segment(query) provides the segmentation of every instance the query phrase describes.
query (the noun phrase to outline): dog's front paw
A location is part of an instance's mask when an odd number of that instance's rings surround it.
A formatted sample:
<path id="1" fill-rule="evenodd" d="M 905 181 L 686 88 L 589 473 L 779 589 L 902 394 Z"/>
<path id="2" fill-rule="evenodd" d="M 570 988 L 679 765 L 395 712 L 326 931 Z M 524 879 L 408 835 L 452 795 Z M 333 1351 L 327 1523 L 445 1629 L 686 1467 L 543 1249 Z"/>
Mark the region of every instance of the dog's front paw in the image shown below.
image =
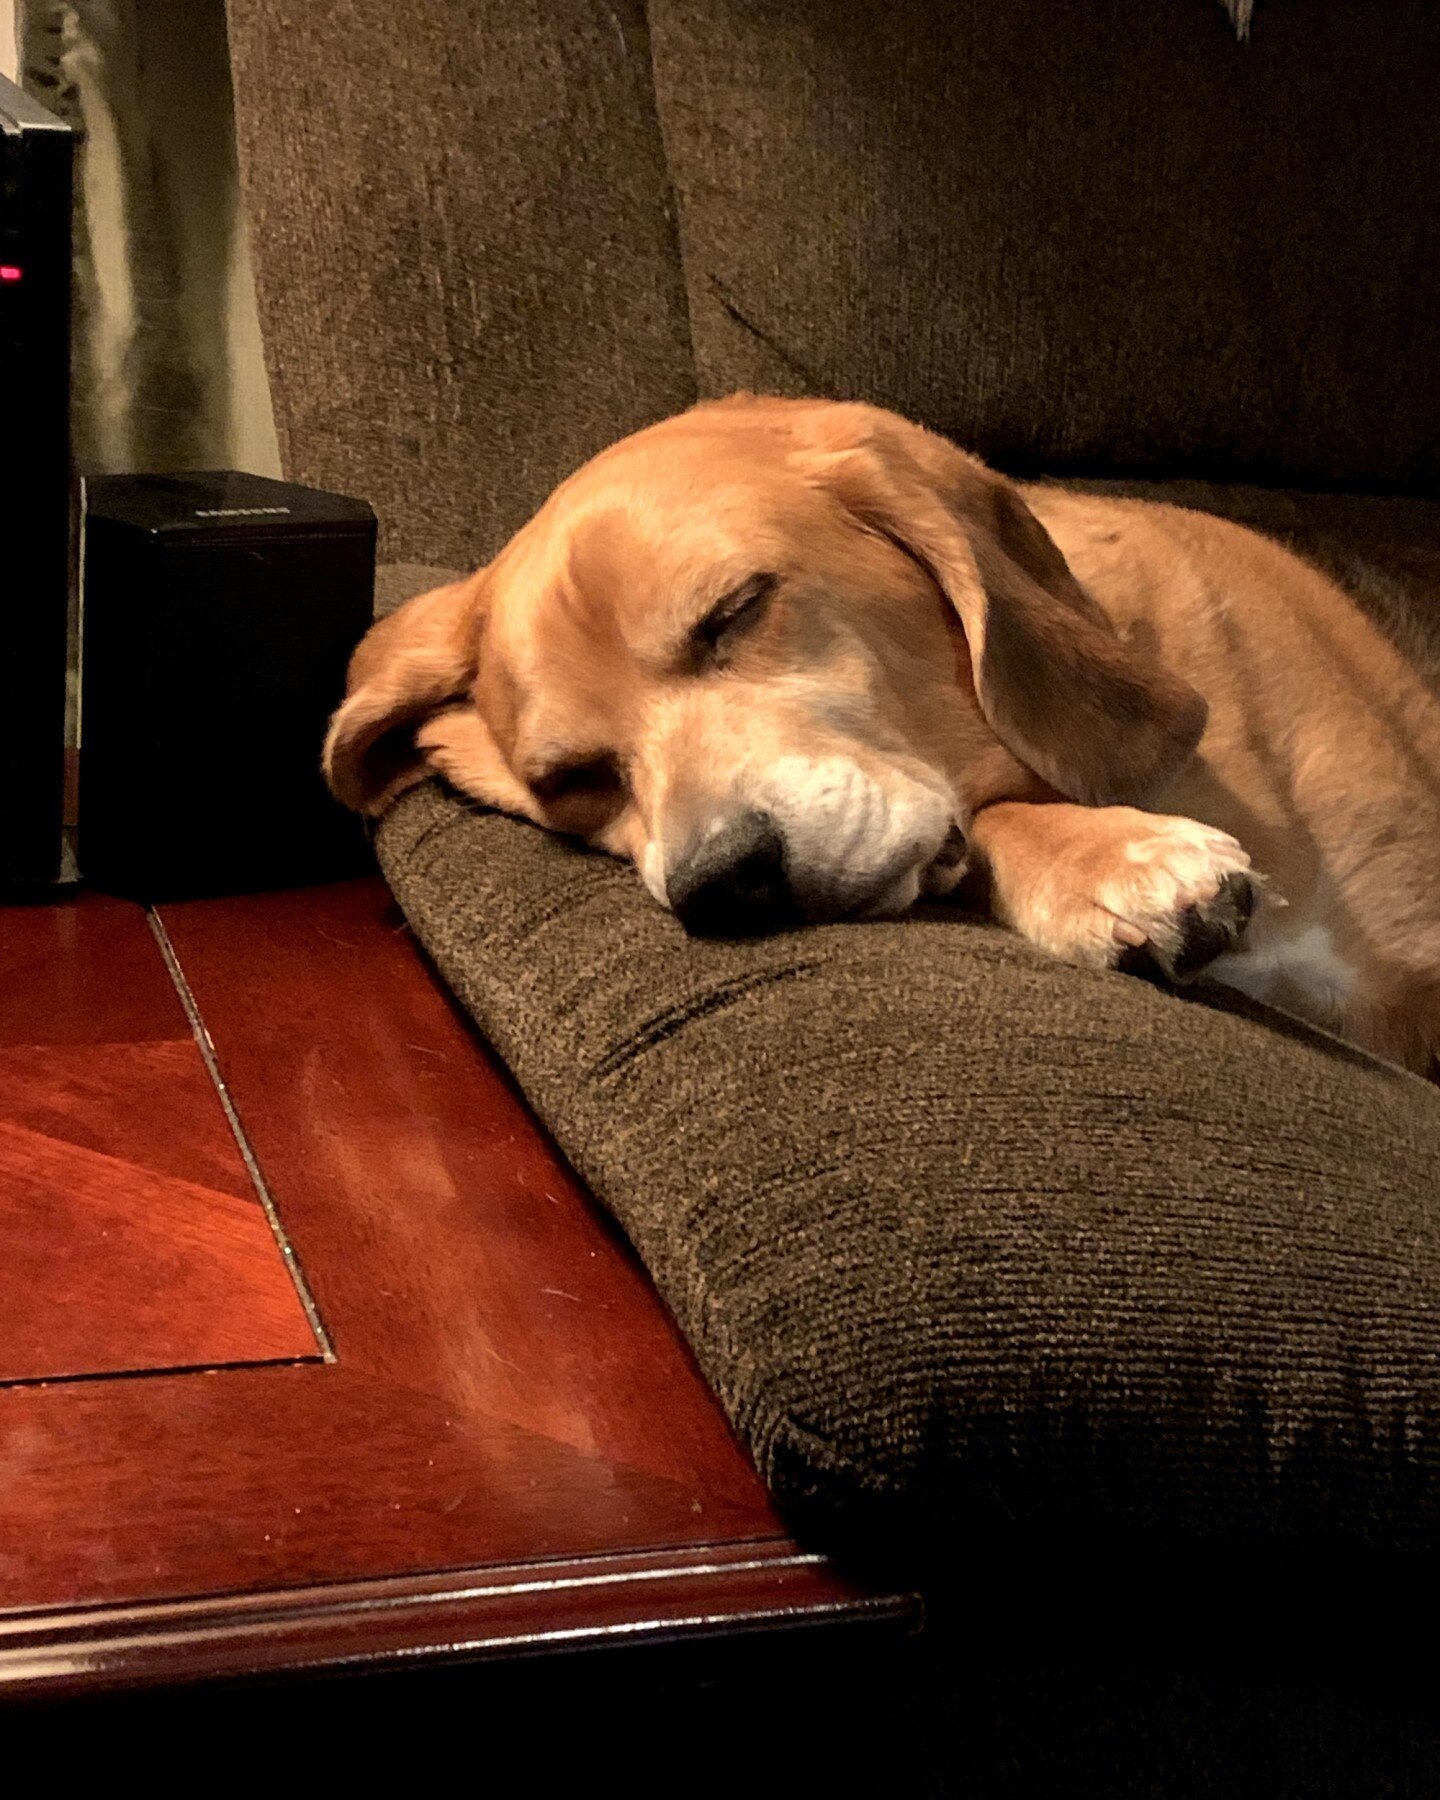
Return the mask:
<path id="1" fill-rule="evenodd" d="M 1005 920 L 1054 956 L 1085 966 L 1157 971 L 1173 983 L 1192 980 L 1220 955 L 1240 948 L 1264 883 L 1252 870 L 1248 855 L 1234 838 L 1194 820 L 1121 808 L 1036 808 L 1025 824 L 1028 840 L 1023 864 L 1009 845 L 1010 880 L 999 896 Z"/>
<path id="2" fill-rule="evenodd" d="M 1132 813 L 1133 827 L 1119 838 L 1117 859 L 1098 885 L 1094 899 L 1112 919 L 1117 948 L 1113 963 L 1130 970 L 1153 968 L 1175 984 L 1193 980 L 1220 955 L 1240 949 L 1259 897 L 1260 878 L 1251 869 L 1248 855 L 1236 839 L 1190 819 Z"/>

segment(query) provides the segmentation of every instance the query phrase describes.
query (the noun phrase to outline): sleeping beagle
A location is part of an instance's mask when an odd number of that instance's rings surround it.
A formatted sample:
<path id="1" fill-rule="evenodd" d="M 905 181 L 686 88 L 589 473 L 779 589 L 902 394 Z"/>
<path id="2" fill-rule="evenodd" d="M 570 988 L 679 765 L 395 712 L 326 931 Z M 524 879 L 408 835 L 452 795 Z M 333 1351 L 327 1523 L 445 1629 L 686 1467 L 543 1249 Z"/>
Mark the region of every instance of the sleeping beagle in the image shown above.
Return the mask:
<path id="1" fill-rule="evenodd" d="M 326 774 L 341 801 L 372 815 L 431 768 L 472 797 L 633 861 L 648 890 L 696 933 L 736 934 L 807 921 L 899 914 L 922 896 L 962 890 L 1055 957 L 1094 968 L 1148 961 L 1173 980 L 1207 973 L 1430 1075 L 1440 1059 L 1440 689 L 1321 572 L 1274 542 L 1219 518 L 1163 505 L 1009 483 L 940 437 L 868 405 L 739 397 L 695 408 L 617 443 L 568 478 L 487 568 L 409 603 L 375 626 L 358 649 L 325 747 Z"/>

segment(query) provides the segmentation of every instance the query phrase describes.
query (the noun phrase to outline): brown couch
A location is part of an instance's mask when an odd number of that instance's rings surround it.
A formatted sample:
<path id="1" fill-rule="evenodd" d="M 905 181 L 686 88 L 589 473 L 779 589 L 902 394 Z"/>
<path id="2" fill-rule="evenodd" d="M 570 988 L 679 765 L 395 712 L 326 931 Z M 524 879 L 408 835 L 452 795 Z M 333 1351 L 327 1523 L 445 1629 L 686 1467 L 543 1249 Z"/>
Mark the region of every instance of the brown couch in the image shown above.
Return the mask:
<path id="1" fill-rule="evenodd" d="M 1247 45 L 1208 0 L 913 4 L 876 0 L 417 0 L 401 12 L 376 0 L 230 0 L 241 139 L 276 409 L 288 475 L 369 498 L 380 512 L 388 599 L 487 557 L 570 468 L 626 430 L 733 386 L 861 397 L 899 407 L 1013 470 L 1145 483 L 1294 537 L 1373 598 L 1434 607 L 1440 591 L 1440 210 L 1439 8 L 1420 0 L 1360 11 L 1315 0 L 1262 1 Z M 379 833 L 380 859 L 417 932 L 589 1183 L 625 1226 L 778 1497 L 817 1539 L 875 1550 L 1050 1542 L 1430 1554 L 1440 1522 L 1440 1094 L 1411 1077 L 1241 1001 L 1057 968 L 1005 934 L 940 913 L 898 925 L 827 928 L 746 945 L 690 943 L 624 872 L 428 787 L 397 805 Z"/>

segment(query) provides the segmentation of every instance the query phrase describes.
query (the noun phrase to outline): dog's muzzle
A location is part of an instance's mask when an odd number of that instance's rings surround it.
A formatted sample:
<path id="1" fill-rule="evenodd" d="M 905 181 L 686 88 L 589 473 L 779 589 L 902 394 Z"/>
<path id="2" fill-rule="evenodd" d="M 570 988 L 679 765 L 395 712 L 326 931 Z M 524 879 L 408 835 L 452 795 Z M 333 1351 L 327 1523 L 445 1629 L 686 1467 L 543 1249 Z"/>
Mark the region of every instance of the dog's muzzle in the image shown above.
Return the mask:
<path id="1" fill-rule="evenodd" d="M 913 846 L 903 845 L 901 860 L 884 870 L 861 892 L 848 891 L 813 871 L 793 866 L 791 848 L 776 817 L 765 809 L 750 809 L 734 815 L 693 846 L 669 872 L 665 886 L 667 902 L 690 934 L 707 937 L 750 937 L 824 919 L 895 916 L 906 911 L 921 893 L 944 893 L 954 886 L 963 869 L 967 847 L 962 830 L 954 823 L 928 865 L 914 861 Z"/>

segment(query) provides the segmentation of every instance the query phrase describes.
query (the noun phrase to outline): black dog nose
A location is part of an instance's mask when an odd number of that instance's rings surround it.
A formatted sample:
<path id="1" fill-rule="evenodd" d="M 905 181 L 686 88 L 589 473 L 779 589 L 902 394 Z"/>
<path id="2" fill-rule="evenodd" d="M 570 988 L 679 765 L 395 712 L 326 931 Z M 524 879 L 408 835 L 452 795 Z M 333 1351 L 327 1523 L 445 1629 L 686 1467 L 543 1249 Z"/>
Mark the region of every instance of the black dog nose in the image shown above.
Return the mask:
<path id="1" fill-rule="evenodd" d="M 670 906 L 689 933 L 706 936 L 754 935 L 779 928 L 795 919 L 794 901 L 786 878 L 784 839 L 770 814 L 756 810 L 737 815 L 691 852 L 667 878 Z"/>

